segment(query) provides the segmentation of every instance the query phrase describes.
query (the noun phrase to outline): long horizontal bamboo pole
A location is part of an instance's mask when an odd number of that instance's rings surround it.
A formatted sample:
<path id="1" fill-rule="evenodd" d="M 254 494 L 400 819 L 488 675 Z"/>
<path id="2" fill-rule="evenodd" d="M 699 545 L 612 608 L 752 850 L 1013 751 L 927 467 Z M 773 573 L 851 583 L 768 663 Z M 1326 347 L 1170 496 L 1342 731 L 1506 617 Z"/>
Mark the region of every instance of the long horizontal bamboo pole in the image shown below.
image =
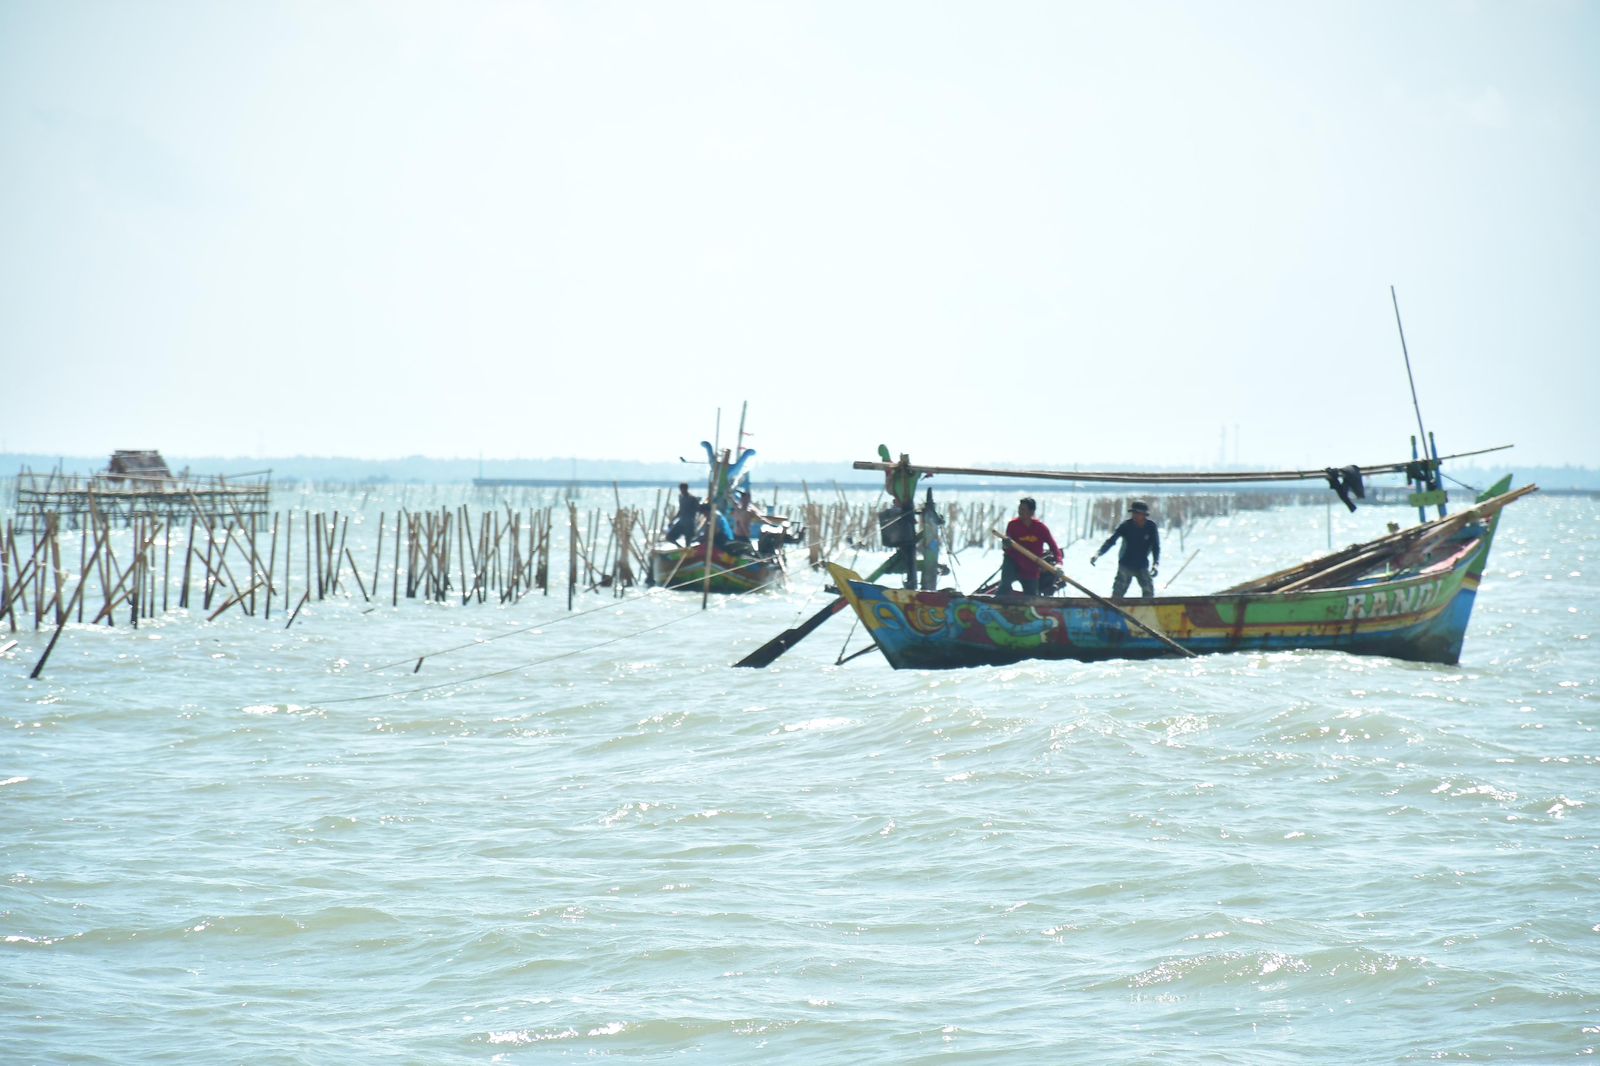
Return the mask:
<path id="1" fill-rule="evenodd" d="M 1147 484 L 1211 484 L 1252 483 L 1297 480 L 1321 480 L 1327 476 L 1326 469 L 1222 473 L 1216 472 L 1094 472 L 962 467 L 910 464 L 908 470 L 918 474 L 940 474 L 1106 483 Z M 1363 476 L 1403 472 L 1413 461 L 1362 466 L 1358 468 Z M 890 471 L 900 469 L 899 464 L 877 461 L 855 461 L 852 468 L 859 470 Z M 1440 457 L 1439 462 L 1486 454 L 1515 447 L 1510 444 Z"/>

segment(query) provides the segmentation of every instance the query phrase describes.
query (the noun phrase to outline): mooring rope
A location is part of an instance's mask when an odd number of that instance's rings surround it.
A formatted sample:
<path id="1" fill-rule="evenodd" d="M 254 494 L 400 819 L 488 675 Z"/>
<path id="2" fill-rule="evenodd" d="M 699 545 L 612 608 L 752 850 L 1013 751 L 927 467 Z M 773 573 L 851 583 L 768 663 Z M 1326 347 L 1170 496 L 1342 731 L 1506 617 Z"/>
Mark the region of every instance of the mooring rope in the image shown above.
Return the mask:
<path id="1" fill-rule="evenodd" d="M 1441 469 L 1440 473 L 1443 478 L 1453 482 L 1457 485 L 1481 496 L 1482 490 L 1459 480 L 1447 474 L 1446 475 Z"/>
<path id="2" fill-rule="evenodd" d="M 536 660 L 464 678 L 460 678 L 428 685 L 356 696 L 310 700 L 308 705 L 319 706 L 354 703 L 409 695 L 446 688 L 461 686 L 527 669 L 593 650 L 646 634 L 706 613 L 698 610 L 689 613 L 632 633 L 620 635 L 586 646 Z"/>
<path id="3" fill-rule="evenodd" d="M 516 629 L 479 638 L 470 642 L 442 649 L 421 653 L 378 666 L 368 667 L 363 673 L 373 673 L 404 665 L 416 663 L 413 672 L 420 668 L 422 661 L 481 646 L 500 639 L 521 635 L 565 621 L 632 603 L 637 605 L 642 599 L 617 598 L 611 602 Z M 705 580 L 703 575 L 688 581 L 646 589 L 643 599 L 657 594 L 691 589 Z M 743 568 L 748 562 L 712 571 L 710 576 L 714 578 Z M 764 590 L 783 578 L 780 570 L 780 576 L 754 587 L 751 591 Z"/>

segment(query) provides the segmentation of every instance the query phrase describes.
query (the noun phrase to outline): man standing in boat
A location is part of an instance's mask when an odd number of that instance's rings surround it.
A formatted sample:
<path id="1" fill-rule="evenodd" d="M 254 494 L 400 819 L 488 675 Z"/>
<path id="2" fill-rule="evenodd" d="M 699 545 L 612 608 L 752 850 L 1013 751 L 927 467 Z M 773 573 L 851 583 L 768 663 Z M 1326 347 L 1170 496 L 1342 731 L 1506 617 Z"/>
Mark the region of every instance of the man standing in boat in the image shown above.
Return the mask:
<path id="1" fill-rule="evenodd" d="M 676 518 L 666 532 L 665 539 L 674 543 L 681 539 L 686 545 L 692 539 L 696 530 L 700 503 L 699 499 L 689 491 L 687 482 L 679 484 L 679 505 Z"/>
<path id="2" fill-rule="evenodd" d="M 1132 580 L 1138 580 L 1143 597 L 1154 597 L 1153 579 L 1156 575 L 1160 553 L 1159 536 L 1156 523 L 1148 518 L 1149 510 L 1147 503 L 1136 501 L 1130 505 L 1130 517 L 1118 526 L 1090 560 L 1092 566 L 1121 538 L 1122 544 L 1119 555 L 1117 574 L 1113 584 L 1112 598 L 1120 598 L 1126 593 Z"/>
<path id="3" fill-rule="evenodd" d="M 1047 526 L 1034 518 L 1037 508 L 1036 501 L 1030 497 L 1019 500 L 1018 517 L 1010 522 L 1006 529 L 1007 542 L 1004 552 L 1000 585 L 1000 592 L 1013 592 L 1013 582 L 1019 582 L 1024 595 L 1040 595 L 1040 570 L 1036 563 L 1015 550 L 1012 545 L 1016 543 L 1035 557 L 1046 558 L 1046 544 L 1054 554 L 1048 557 L 1059 559 L 1061 552 Z"/>

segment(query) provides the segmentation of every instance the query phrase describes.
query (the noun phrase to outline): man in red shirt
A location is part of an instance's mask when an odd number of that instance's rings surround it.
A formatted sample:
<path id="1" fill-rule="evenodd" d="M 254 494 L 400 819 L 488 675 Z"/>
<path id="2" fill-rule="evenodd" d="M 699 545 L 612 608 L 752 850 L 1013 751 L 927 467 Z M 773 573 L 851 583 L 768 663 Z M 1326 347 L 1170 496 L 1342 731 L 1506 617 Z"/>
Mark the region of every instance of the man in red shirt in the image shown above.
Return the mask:
<path id="1" fill-rule="evenodd" d="M 1046 558 L 1046 546 L 1054 552 L 1056 558 L 1060 558 L 1061 552 L 1047 526 L 1034 518 L 1037 508 L 1034 498 L 1022 498 L 1019 504 L 1018 516 L 1009 523 L 1006 529 L 1006 537 L 1039 558 Z M 1023 556 L 1008 543 L 1005 548 L 1000 585 L 1000 592 L 1013 592 L 1012 582 L 1020 582 L 1022 593 L 1028 595 L 1040 595 L 1040 569 L 1033 561 Z"/>

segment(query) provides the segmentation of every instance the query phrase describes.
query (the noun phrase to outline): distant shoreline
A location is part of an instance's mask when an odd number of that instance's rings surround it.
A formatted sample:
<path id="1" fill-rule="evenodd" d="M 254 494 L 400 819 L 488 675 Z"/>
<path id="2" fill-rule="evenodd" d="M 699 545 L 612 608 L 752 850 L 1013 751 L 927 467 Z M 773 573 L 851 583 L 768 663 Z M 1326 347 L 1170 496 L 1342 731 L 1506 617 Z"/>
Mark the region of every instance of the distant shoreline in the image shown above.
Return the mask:
<path id="1" fill-rule="evenodd" d="M 704 455 L 684 457 L 686 461 L 645 463 L 636 461 L 559 458 L 504 460 L 440 459 L 416 456 L 382 460 L 307 456 L 266 458 L 200 457 L 175 454 L 165 456 L 170 469 L 226 475 L 270 469 L 274 483 L 340 482 L 376 484 L 407 483 L 443 483 L 474 484 L 481 488 L 512 487 L 617 486 L 635 488 L 670 487 L 705 479 Z M 1467 491 L 1458 484 L 1487 485 L 1509 471 L 1519 484 L 1536 483 L 1546 492 L 1581 496 L 1600 493 L 1600 469 L 1574 466 L 1527 465 L 1509 462 L 1491 467 L 1446 466 L 1447 486 L 1457 494 Z M 848 462 L 758 462 L 750 473 L 755 486 L 801 489 L 803 481 L 812 488 L 876 489 L 882 479 L 853 470 Z M 25 468 L 39 475 L 58 469 L 72 475 L 104 470 L 108 456 L 60 456 L 0 452 L 0 479 L 8 479 Z M 948 491 L 1074 491 L 1074 483 L 1014 479 L 943 476 L 931 483 Z M 1128 469 L 1127 462 L 1111 460 L 1075 464 L 1081 469 Z M 1163 491 L 1216 492 L 1217 486 L 1163 486 Z M 1320 487 L 1313 482 L 1287 482 L 1271 486 L 1271 491 Z M 1079 490 L 1121 492 L 1110 486 L 1078 486 Z M 1146 467 L 1152 472 L 1181 468 L 1166 464 Z M 1378 488 L 1400 487 L 1384 479 L 1375 481 Z M 1249 470 L 1245 467 L 1211 467 L 1215 470 Z"/>

